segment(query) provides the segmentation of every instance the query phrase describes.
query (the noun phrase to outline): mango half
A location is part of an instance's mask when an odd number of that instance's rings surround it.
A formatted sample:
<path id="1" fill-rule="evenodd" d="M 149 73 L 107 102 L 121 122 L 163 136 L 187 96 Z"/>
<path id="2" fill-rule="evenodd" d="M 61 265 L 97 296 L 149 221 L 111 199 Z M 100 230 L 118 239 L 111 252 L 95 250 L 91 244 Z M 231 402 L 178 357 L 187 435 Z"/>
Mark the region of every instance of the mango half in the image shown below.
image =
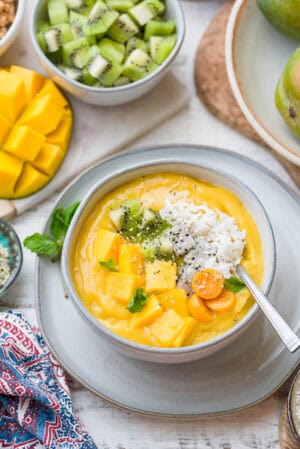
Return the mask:
<path id="1" fill-rule="evenodd" d="M 44 187 L 54 177 L 66 154 L 71 136 L 73 121 L 73 116 L 71 108 L 67 100 L 53 82 L 37 72 L 18 66 L 12 66 L 7 69 L 0 69 L 0 198 L 13 199 L 24 197 L 32 194 Z"/>
<path id="2" fill-rule="evenodd" d="M 275 91 L 275 103 L 278 110 L 287 125 L 296 136 L 300 139 L 300 47 L 291 56 L 284 69 Z"/>
<path id="3" fill-rule="evenodd" d="M 257 4 L 259 8 L 269 22 L 279 31 L 284 34 L 288 37 L 298 40 L 300 39 L 300 4 L 299 0 L 257 0 Z"/>

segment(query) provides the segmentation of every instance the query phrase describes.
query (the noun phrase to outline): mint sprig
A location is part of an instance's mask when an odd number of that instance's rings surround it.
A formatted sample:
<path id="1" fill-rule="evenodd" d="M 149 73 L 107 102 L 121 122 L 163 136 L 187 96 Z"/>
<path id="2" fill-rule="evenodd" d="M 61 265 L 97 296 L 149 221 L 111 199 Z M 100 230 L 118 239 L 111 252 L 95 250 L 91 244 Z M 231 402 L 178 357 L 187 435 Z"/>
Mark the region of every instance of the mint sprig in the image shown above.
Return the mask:
<path id="1" fill-rule="evenodd" d="M 113 259 L 109 259 L 108 261 L 101 261 L 99 262 L 101 266 L 109 270 L 114 272 L 118 272 L 118 269 Z"/>
<path id="2" fill-rule="evenodd" d="M 53 213 L 50 228 L 50 235 L 46 234 L 35 233 L 27 237 L 23 242 L 24 246 L 34 253 L 45 256 L 51 257 L 53 261 L 59 260 L 62 250 L 65 237 L 72 219 L 80 203 L 81 202 L 76 202 L 65 209 L 61 207 L 57 208 Z"/>
<path id="3" fill-rule="evenodd" d="M 141 311 L 148 300 L 148 296 L 146 293 L 143 288 L 138 288 L 135 292 L 127 306 L 127 309 L 132 313 L 142 312 Z"/>
<path id="4" fill-rule="evenodd" d="M 224 287 L 225 289 L 235 293 L 237 293 L 239 292 L 247 286 L 238 278 L 233 276 L 224 280 Z"/>

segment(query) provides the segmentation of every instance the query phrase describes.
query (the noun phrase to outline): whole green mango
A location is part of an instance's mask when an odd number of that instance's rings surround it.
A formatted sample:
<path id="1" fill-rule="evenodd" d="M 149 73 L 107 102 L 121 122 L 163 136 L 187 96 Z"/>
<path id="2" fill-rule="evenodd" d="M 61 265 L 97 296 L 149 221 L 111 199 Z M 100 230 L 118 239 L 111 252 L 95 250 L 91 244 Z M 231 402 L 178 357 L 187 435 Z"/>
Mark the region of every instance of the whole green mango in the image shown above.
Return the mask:
<path id="1" fill-rule="evenodd" d="M 288 126 L 297 137 L 300 138 L 300 48 L 298 48 L 292 55 L 286 65 L 277 86 L 275 94 L 275 103 L 278 110 Z"/>
<path id="2" fill-rule="evenodd" d="M 257 4 L 261 11 L 270 23 L 278 30 L 287 36 L 291 38 L 298 39 L 300 40 L 300 0 L 257 0 Z"/>

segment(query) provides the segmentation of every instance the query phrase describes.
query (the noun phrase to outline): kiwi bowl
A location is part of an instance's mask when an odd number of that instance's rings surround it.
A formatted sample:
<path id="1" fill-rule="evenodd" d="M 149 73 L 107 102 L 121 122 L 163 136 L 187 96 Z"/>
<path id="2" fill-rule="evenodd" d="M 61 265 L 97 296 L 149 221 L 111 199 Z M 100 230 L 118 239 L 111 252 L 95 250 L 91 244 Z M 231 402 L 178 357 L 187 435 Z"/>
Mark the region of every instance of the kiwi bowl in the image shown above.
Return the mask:
<path id="1" fill-rule="evenodd" d="M 174 21 L 176 24 L 176 42 L 173 48 L 164 61 L 144 77 L 135 81 L 122 85 L 115 85 L 112 87 L 104 87 L 98 83 L 100 85 L 93 85 L 85 84 L 71 76 L 70 71 L 63 71 L 60 67 L 55 64 L 56 61 L 46 55 L 43 50 L 38 35 L 43 26 L 47 22 L 48 14 L 48 0 L 37 0 L 31 13 L 30 26 L 31 37 L 33 44 L 35 50 L 43 67 L 48 74 L 59 86 L 78 99 L 86 103 L 101 106 L 111 106 L 118 105 L 130 102 L 146 94 L 158 84 L 167 73 L 172 62 L 178 53 L 182 45 L 185 34 L 185 23 L 182 9 L 178 0 L 164 0 L 165 7 L 164 18 L 168 21 Z"/>

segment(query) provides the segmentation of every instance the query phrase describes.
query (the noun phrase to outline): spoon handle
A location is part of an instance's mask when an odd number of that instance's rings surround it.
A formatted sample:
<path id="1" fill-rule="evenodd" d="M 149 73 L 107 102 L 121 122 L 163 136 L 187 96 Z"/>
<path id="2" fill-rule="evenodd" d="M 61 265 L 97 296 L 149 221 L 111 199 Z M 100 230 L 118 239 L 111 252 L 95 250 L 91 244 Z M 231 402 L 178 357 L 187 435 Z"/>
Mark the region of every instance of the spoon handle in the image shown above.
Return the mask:
<path id="1" fill-rule="evenodd" d="M 240 264 L 237 268 L 237 272 L 240 277 L 244 282 L 251 293 L 265 314 L 284 343 L 291 353 L 295 352 L 300 346 L 300 340 L 298 337 L 283 319 L 266 297 L 261 290 L 252 279 L 243 267 Z"/>

